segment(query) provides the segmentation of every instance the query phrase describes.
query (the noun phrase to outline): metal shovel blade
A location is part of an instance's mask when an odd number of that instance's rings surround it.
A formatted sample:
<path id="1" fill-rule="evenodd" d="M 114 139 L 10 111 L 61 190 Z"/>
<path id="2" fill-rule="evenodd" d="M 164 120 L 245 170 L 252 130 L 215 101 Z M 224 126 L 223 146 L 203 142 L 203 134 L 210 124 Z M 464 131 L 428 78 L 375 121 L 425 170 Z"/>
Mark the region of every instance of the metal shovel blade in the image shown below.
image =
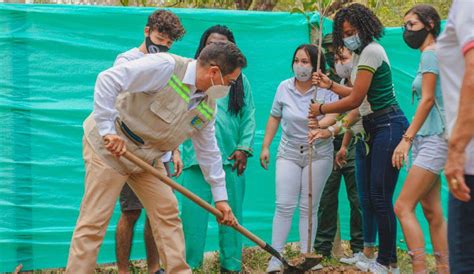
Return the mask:
<path id="1" fill-rule="evenodd" d="M 317 255 L 306 255 L 304 261 L 296 265 L 292 265 L 277 251 L 271 246 L 268 244 L 262 247 L 265 250 L 283 263 L 283 273 L 285 274 L 296 273 L 303 273 L 310 270 L 310 269 L 318 264 L 322 261 L 322 257 Z"/>
<path id="2" fill-rule="evenodd" d="M 284 263 L 284 269 L 283 273 L 285 274 L 294 273 L 303 273 L 310 270 L 312 268 L 318 264 L 322 261 L 322 257 L 318 257 L 314 256 L 316 257 L 306 257 L 304 261 L 297 265 L 293 266 L 288 263 L 285 265 Z"/>

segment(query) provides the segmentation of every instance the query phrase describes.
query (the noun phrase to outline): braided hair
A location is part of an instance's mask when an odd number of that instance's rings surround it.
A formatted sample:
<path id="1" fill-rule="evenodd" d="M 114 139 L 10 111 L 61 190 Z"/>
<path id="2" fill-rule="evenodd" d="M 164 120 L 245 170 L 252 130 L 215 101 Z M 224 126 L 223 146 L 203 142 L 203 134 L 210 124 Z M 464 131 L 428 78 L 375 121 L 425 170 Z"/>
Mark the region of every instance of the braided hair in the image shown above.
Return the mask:
<path id="1" fill-rule="evenodd" d="M 378 40 L 384 35 L 384 26 L 375 14 L 368 8 L 361 4 L 355 3 L 338 11 L 335 16 L 333 24 L 333 43 L 337 53 L 341 52 L 344 46 L 343 37 L 343 25 L 346 21 L 356 29 L 362 44 L 359 51 L 362 51 L 365 47 L 376 39 Z"/>
<path id="2" fill-rule="evenodd" d="M 242 74 L 240 74 L 235 83 L 231 86 L 229 94 L 228 110 L 232 115 L 237 116 L 245 105 L 244 98 L 244 90 Z M 207 41 L 210 35 L 214 33 L 220 34 L 226 36 L 229 41 L 235 44 L 235 39 L 233 34 L 231 30 L 227 27 L 223 25 L 216 25 L 209 28 L 205 31 L 201 37 L 199 45 L 195 55 L 195 59 L 197 59 L 202 51 L 206 46 Z"/>

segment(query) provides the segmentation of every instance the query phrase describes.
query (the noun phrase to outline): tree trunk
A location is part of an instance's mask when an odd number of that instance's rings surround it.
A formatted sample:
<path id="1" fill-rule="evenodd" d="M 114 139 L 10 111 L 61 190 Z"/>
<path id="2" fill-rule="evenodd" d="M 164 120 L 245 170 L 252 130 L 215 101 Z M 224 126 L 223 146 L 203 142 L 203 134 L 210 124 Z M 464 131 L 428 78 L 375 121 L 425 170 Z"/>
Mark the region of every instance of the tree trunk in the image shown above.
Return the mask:
<path id="1" fill-rule="evenodd" d="M 248 10 L 250 7 L 252 3 L 252 0 L 235 0 L 235 4 L 237 9 L 242 10 Z"/>
<path id="2" fill-rule="evenodd" d="M 252 4 L 253 8 L 252 8 L 253 10 L 264 11 L 272 11 L 275 6 L 277 5 L 278 1 L 279 0 L 254 0 L 254 1 Z"/>

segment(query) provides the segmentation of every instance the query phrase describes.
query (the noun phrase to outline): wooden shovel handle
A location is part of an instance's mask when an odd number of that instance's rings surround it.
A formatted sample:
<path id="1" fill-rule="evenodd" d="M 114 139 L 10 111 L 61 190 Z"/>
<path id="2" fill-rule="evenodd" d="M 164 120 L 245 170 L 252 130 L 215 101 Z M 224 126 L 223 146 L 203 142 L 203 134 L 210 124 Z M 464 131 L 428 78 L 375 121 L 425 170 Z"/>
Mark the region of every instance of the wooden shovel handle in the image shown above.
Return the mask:
<path id="1" fill-rule="evenodd" d="M 219 219 L 223 218 L 223 214 L 218 210 L 210 204 L 205 201 L 181 185 L 175 182 L 171 179 L 163 174 L 162 174 L 156 169 L 136 156 L 132 152 L 127 151 L 121 156 L 132 162 L 147 172 L 151 173 L 158 178 L 162 182 L 174 189 L 203 208 L 208 211 L 212 214 Z M 233 227 L 233 228 L 252 241 L 262 248 L 266 247 L 266 243 L 261 239 L 243 227 L 239 224 Z"/>

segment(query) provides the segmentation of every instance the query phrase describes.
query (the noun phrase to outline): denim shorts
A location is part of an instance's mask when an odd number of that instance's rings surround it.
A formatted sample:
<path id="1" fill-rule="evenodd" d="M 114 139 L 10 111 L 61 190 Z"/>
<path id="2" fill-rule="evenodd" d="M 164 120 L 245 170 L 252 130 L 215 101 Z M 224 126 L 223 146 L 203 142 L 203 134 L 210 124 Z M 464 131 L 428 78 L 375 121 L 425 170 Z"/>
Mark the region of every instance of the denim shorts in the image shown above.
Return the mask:
<path id="1" fill-rule="evenodd" d="M 441 134 L 439 135 L 416 136 L 413 142 L 412 153 L 413 165 L 427 170 L 435 174 L 439 175 L 444 168 L 446 162 L 448 146 L 446 141 Z"/>

